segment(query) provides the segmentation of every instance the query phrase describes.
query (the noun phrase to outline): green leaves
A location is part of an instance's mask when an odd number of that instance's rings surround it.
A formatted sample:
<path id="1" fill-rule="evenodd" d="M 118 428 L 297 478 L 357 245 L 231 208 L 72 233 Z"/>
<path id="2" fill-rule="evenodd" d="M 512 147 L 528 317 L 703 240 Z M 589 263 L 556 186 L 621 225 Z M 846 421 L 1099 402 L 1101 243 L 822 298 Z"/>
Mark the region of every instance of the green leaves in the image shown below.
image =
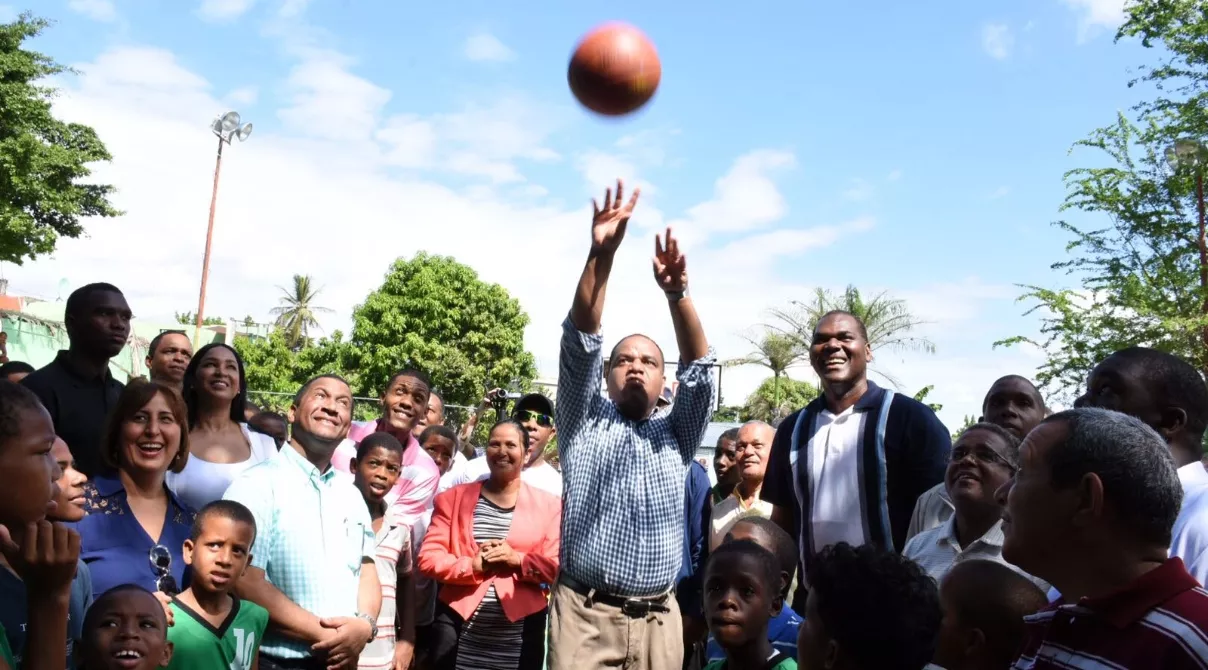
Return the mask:
<path id="1" fill-rule="evenodd" d="M 767 378 L 760 385 L 747 399 L 740 412 L 741 420 L 761 420 L 772 424 L 806 405 L 821 394 L 819 388 L 811 383 L 783 376 L 778 379 L 774 377 Z"/>
<path id="2" fill-rule="evenodd" d="M 15 22 L 0 25 L 0 262 L 22 263 L 53 251 L 60 237 L 76 238 L 83 234 L 81 219 L 94 216 L 113 217 L 122 214 L 108 202 L 114 190 L 113 186 L 82 183 L 91 173 L 87 164 L 112 158 L 94 130 L 87 126 L 59 121 L 52 116 L 51 102 L 56 90 L 37 84 L 41 79 L 69 71 L 45 55 L 22 49 L 23 43 L 41 33 L 50 23 L 25 12 Z"/>

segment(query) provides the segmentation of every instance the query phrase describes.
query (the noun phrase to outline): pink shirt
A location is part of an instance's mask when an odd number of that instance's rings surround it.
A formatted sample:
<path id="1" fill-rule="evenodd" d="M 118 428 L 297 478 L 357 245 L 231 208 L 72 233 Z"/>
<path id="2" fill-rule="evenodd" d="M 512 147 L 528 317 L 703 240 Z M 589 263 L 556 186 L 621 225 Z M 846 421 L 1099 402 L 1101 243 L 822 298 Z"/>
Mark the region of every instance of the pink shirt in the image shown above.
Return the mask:
<path id="1" fill-rule="evenodd" d="M 414 437 L 410 436 L 404 447 L 401 474 L 395 486 L 385 497 L 391 523 L 413 527 L 431 507 L 440 478 L 439 468 Z M 357 446 L 364 438 L 378 430 L 378 421 L 353 422 L 346 440 L 336 448 L 331 463 L 338 471 L 350 473 L 350 461 L 356 456 Z"/>

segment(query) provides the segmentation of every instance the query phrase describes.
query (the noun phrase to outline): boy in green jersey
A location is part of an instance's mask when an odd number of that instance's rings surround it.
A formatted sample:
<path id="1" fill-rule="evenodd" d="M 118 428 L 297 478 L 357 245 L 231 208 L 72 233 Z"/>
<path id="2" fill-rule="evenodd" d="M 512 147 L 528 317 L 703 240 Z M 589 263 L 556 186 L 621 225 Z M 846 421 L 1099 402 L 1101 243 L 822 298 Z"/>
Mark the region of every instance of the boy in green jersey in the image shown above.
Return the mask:
<path id="1" fill-rule="evenodd" d="M 167 636 L 174 648 L 169 669 L 257 670 L 257 653 L 270 617 L 267 610 L 256 604 L 233 595 L 234 584 L 244 573 L 251 559 L 250 550 L 255 540 L 256 528 L 254 517 L 246 507 L 236 501 L 218 500 L 205 505 L 196 515 L 190 538 L 183 544 L 183 559 L 192 569 L 192 585 L 173 599 L 170 605 L 174 622 Z"/>
<path id="2" fill-rule="evenodd" d="M 794 659 L 775 649 L 768 638 L 769 621 L 781 611 L 785 587 L 784 576 L 776 557 L 766 549 L 751 540 L 735 540 L 721 545 L 709 558 L 704 572 L 705 613 L 712 636 L 725 651 L 726 659 L 708 664 L 704 670 L 796 670 L 798 666 Z"/>

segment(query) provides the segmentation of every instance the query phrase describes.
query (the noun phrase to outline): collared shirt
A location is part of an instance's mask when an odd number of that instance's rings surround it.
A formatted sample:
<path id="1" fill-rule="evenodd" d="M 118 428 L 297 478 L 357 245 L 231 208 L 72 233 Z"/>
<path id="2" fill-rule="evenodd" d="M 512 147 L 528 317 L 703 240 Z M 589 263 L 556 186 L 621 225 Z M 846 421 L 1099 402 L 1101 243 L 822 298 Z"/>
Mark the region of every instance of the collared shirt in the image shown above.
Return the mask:
<path id="1" fill-rule="evenodd" d="M 641 597 L 668 592 L 675 583 L 682 559 L 683 511 L 686 467 L 692 460 L 711 415 L 714 384 L 709 369 L 714 359 L 712 354 L 677 368 L 678 394 L 672 409 L 635 422 L 621 414 L 611 400 L 601 394 L 603 336 L 578 331 L 568 316 L 563 325 L 556 418 L 561 467 L 565 483 L 561 569 L 577 581 L 608 594 Z"/>
<path id="2" fill-rule="evenodd" d="M 811 493 L 811 551 L 816 552 L 828 545 L 845 542 L 857 547 L 868 542 L 861 506 L 859 467 L 859 447 L 867 413 L 857 413 L 854 406 L 836 414 L 822 408 L 816 420 L 814 433 L 808 445 L 809 454 Z"/>
<path id="3" fill-rule="evenodd" d="M 749 506 L 744 502 L 739 492 L 740 485 L 726 498 L 714 505 L 711 513 L 709 547 L 710 551 L 715 550 L 722 542 L 725 536 L 739 520 L 752 516 L 770 518 L 774 507 L 771 503 L 759 498 L 756 490 L 754 501 Z"/>
<path id="4" fill-rule="evenodd" d="M 676 591 L 676 596 L 682 614 L 703 619 L 703 567 L 709 551 L 708 534 L 711 523 L 712 506 L 710 494 L 711 490 L 707 470 L 697 462 L 689 463 L 685 484 L 684 512 L 685 516 L 685 530 L 683 540 L 683 553 Z"/>
<path id="5" fill-rule="evenodd" d="M 1115 593 L 1101 598 L 1083 598 L 1076 604 L 1067 604 L 1061 598 L 1036 614 L 1024 617 L 1028 635 L 1021 655 L 1012 668 L 1016 670 L 1050 670 L 1074 668 L 1190 670 L 1208 668 L 1208 594 L 1185 569 L 1180 559 L 1172 558 Z"/>
<path id="6" fill-rule="evenodd" d="M 923 532 L 940 526 L 954 515 L 954 507 L 947 494 L 945 482 L 941 482 L 918 497 L 907 531 L 907 541 Z"/>
<path id="7" fill-rule="evenodd" d="M 392 523 L 384 519 L 381 528 L 375 535 L 375 564 L 382 592 L 382 599 L 377 621 L 377 636 L 363 650 L 358 659 L 358 669 L 363 670 L 393 670 L 394 653 L 396 638 L 397 587 L 398 576 L 411 574 L 413 570 L 411 531 L 409 527 Z"/>
<path id="8" fill-rule="evenodd" d="M 562 477 L 559 472 L 544 461 L 539 464 L 524 468 L 521 473 L 521 480 L 529 485 L 561 498 L 563 492 Z M 449 487 L 479 481 L 484 481 L 490 477 L 489 465 L 486 458 L 479 458 L 468 462 L 460 472 L 452 477 Z"/>
<path id="9" fill-rule="evenodd" d="M 950 569 L 959 562 L 969 560 L 987 560 L 1002 564 L 1032 581 L 1044 592 L 1050 587 L 1047 583 L 1021 570 L 1001 557 L 1004 539 L 1001 520 L 997 522 L 979 538 L 970 543 L 967 547 L 961 547 L 956 532 L 956 518 L 952 517 L 942 525 L 919 534 L 908 542 L 902 554 L 917 563 L 937 582 L 941 581 Z"/>
<path id="10" fill-rule="evenodd" d="M 1184 493 L 1180 511 L 1173 526 L 1170 554 L 1182 559 L 1188 572 L 1202 584 L 1208 579 L 1208 472 L 1199 460 L 1177 469 Z"/>
<path id="11" fill-rule="evenodd" d="M 854 414 L 846 421 L 858 421 L 860 426 L 855 447 L 856 471 L 845 469 L 847 479 L 855 475 L 855 482 L 838 479 L 842 489 L 854 494 L 851 519 L 823 519 L 829 523 L 844 521 L 853 531 L 858 523 L 866 543 L 883 548 L 900 550 L 905 547 L 907 529 L 918 497 L 943 479 L 951 446 L 950 434 L 929 407 L 909 397 L 886 390 L 869 381 L 867 390 L 852 408 Z M 795 519 L 803 520 L 796 535 L 802 559 L 801 570 L 804 575 L 814 553 L 824 545 L 818 540 L 834 536 L 819 532 L 813 511 L 818 480 L 814 473 L 821 446 L 814 442 L 820 431 L 826 406 L 825 397 L 819 397 L 801 410 L 786 418 L 778 428 L 770 455 L 761 498 L 795 513 Z M 822 481 L 830 482 L 824 471 Z"/>
<path id="12" fill-rule="evenodd" d="M 392 523 L 413 526 L 431 509 L 441 475 L 437 466 L 412 434 L 404 445 L 402 468 L 396 484 L 385 497 L 388 507 L 387 513 Z M 356 456 L 357 446 L 363 439 L 385 427 L 381 420 L 361 422 L 353 422 L 346 440 L 337 447 L 332 458 L 332 465 L 337 470 L 351 475 L 350 462 Z"/>
<path id="13" fill-rule="evenodd" d="M 115 406 L 124 386 L 121 382 L 116 381 L 108 369 L 99 377 L 90 377 L 73 365 L 67 351 L 61 350 L 52 362 L 24 378 L 21 383 L 38 396 L 52 419 L 56 432 L 70 447 L 78 470 L 91 478 L 103 470 L 100 452 L 102 435 L 109 413 Z"/>
<path id="14" fill-rule="evenodd" d="M 74 525 L 81 538 L 81 559 L 88 565 L 91 574 L 94 599 L 113 587 L 125 584 L 135 584 L 155 592 L 157 575 L 150 562 L 150 553 L 153 546 L 160 545 L 167 549 L 171 558 L 170 572 L 181 590 L 188 586 L 182 552 L 183 542 L 190 534 L 195 512 L 186 506 L 165 486 L 169 501 L 167 512 L 158 540 L 152 540 L 130 509 L 125 489 L 119 477 L 101 475 L 84 484 L 84 509 L 88 514 Z"/>
<path id="15" fill-rule="evenodd" d="M 363 497 L 349 476 L 330 466 L 323 474 L 290 443 L 286 443 L 277 455 L 250 468 L 239 475 L 225 493 L 224 498 L 242 503 L 252 512 L 257 524 L 257 534 L 252 550 L 252 566 L 264 570 L 269 581 L 287 597 L 303 609 L 320 617 L 351 616 L 356 615 L 362 561 L 373 559 L 375 545 L 371 519 Z M 309 657 L 309 645 L 269 631 L 261 648 L 267 656 L 285 659 Z"/>

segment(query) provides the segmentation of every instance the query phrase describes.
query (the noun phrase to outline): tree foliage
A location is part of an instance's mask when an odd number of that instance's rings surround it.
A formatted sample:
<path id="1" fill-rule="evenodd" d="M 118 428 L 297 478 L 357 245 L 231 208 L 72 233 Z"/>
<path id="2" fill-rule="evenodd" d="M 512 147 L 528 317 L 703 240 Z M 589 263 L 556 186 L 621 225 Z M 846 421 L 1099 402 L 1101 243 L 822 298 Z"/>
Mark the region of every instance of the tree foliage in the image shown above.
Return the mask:
<path id="1" fill-rule="evenodd" d="M 793 301 L 789 309 L 774 309 L 771 314 L 780 322 L 774 327 L 796 340 L 807 351 L 812 342 L 813 332 L 819 320 L 827 313 L 838 310 L 854 314 L 863 321 L 867 330 L 868 341 L 874 353 L 879 350 L 935 352 L 935 345 L 929 339 L 912 334 L 917 327 L 926 323 L 913 315 L 905 301 L 891 297 L 888 292 L 882 292 L 867 300 L 856 287 L 849 285 L 842 294 L 838 294 L 819 287 L 811 301 Z M 874 366 L 870 369 L 883 377 L 896 387 L 900 385 L 895 377 Z"/>
<path id="2" fill-rule="evenodd" d="M 278 287 L 282 293 L 279 306 L 271 310 L 271 314 L 276 317 L 275 326 L 282 331 L 286 342 L 291 349 L 300 350 L 308 341 L 310 329 L 319 327 L 317 315 L 323 313 L 332 313 L 331 309 L 316 305 L 315 301 L 321 289 L 314 287 L 311 276 L 294 274 L 291 288 Z"/>
<path id="3" fill-rule="evenodd" d="M 60 237 L 77 238 L 84 232 L 80 218 L 94 216 L 114 217 L 121 214 L 108 202 L 114 187 L 82 182 L 91 174 L 88 164 L 100 161 L 109 161 L 111 156 L 93 129 L 84 125 L 60 121 L 53 116 L 51 103 L 56 89 L 37 83 L 49 77 L 69 71 L 46 55 L 22 48 L 24 41 L 37 37 L 50 23 L 25 12 L 12 23 L 0 24 L 0 261 L 18 264 L 52 252 Z"/>
<path id="4" fill-rule="evenodd" d="M 441 390 L 448 404 L 476 405 L 487 388 L 514 386 L 526 388 L 536 374 L 534 358 L 524 348 L 523 335 L 530 318 L 501 285 L 484 283 L 473 269 L 450 258 L 419 253 L 410 260 L 400 258 L 394 262 L 381 287 L 353 310 L 354 325 L 345 363 L 358 372 L 357 393 L 376 396 L 383 390 L 392 374 L 402 367 L 415 367 L 432 376 L 434 385 Z"/>
<path id="5" fill-rule="evenodd" d="M 934 412 L 938 412 L 942 411 L 943 405 L 938 403 L 927 403 L 926 399 L 934 389 L 934 385 L 927 385 L 913 395 L 913 399 L 917 401 L 925 404 Z"/>
<path id="6" fill-rule="evenodd" d="M 999 345 L 1030 343 L 1042 348 L 1047 356 L 1036 381 L 1052 395 L 1069 397 L 1082 385 L 1093 365 L 1120 348 L 1138 345 L 1169 351 L 1190 361 L 1202 371 L 1208 371 L 1208 253 L 1197 191 L 1208 165 L 1203 154 L 1168 162 L 1167 150 L 1177 138 L 1208 139 L 1208 118 L 1204 109 L 1208 71 L 1208 18 L 1201 3 L 1182 0 L 1144 0 L 1129 4 L 1128 18 L 1116 37 L 1138 37 L 1145 47 L 1164 47 L 1161 65 L 1141 67 L 1141 76 L 1129 84 L 1144 82 L 1154 85 L 1157 96 L 1138 105 L 1135 120 L 1120 112 L 1113 124 L 1094 131 L 1073 148 L 1095 150 L 1094 162 L 1107 158 L 1106 167 L 1073 169 L 1065 175 L 1068 195 L 1061 209 L 1091 215 L 1084 224 L 1061 220 L 1054 223 L 1072 237 L 1066 248 L 1069 258 L 1051 267 L 1072 277 L 1080 286 L 1076 289 L 1028 285 L 1021 298 L 1041 320 L 1040 338 L 1018 336 L 999 341 Z"/>
<path id="7" fill-rule="evenodd" d="M 756 350 L 744 357 L 725 361 L 724 366 L 758 365 L 766 368 L 773 373 L 773 407 L 780 407 L 780 381 L 789 368 L 808 361 L 808 348 L 802 345 L 799 337 L 767 329 L 757 337 L 743 336 Z"/>
<path id="8" fill-rule="evenodd" d="M 184 312 L 175 312 L 175 318 L 178 324 L 192 326 L 196 324 L 196 313 L 189 311 Z M 226 323 L 224 319 L 220 317 L 209 316 L 203 318 L 202 326 L 223 325 Z"/>
<path id="9" fill-rule="evenodd" d="M 742 421 L 759 420 L 774 424 L 789 414 L 803 407 L 822 394 L 818 387 L 810 382 L 792 379 L 787 376 L 779 380 L 777 391 L 777 380 L 773 377 L 767 378 L 749 395 L 739 414 Z M 775 397 L 778 391 L 780 397 L 778 404 Z"/>

